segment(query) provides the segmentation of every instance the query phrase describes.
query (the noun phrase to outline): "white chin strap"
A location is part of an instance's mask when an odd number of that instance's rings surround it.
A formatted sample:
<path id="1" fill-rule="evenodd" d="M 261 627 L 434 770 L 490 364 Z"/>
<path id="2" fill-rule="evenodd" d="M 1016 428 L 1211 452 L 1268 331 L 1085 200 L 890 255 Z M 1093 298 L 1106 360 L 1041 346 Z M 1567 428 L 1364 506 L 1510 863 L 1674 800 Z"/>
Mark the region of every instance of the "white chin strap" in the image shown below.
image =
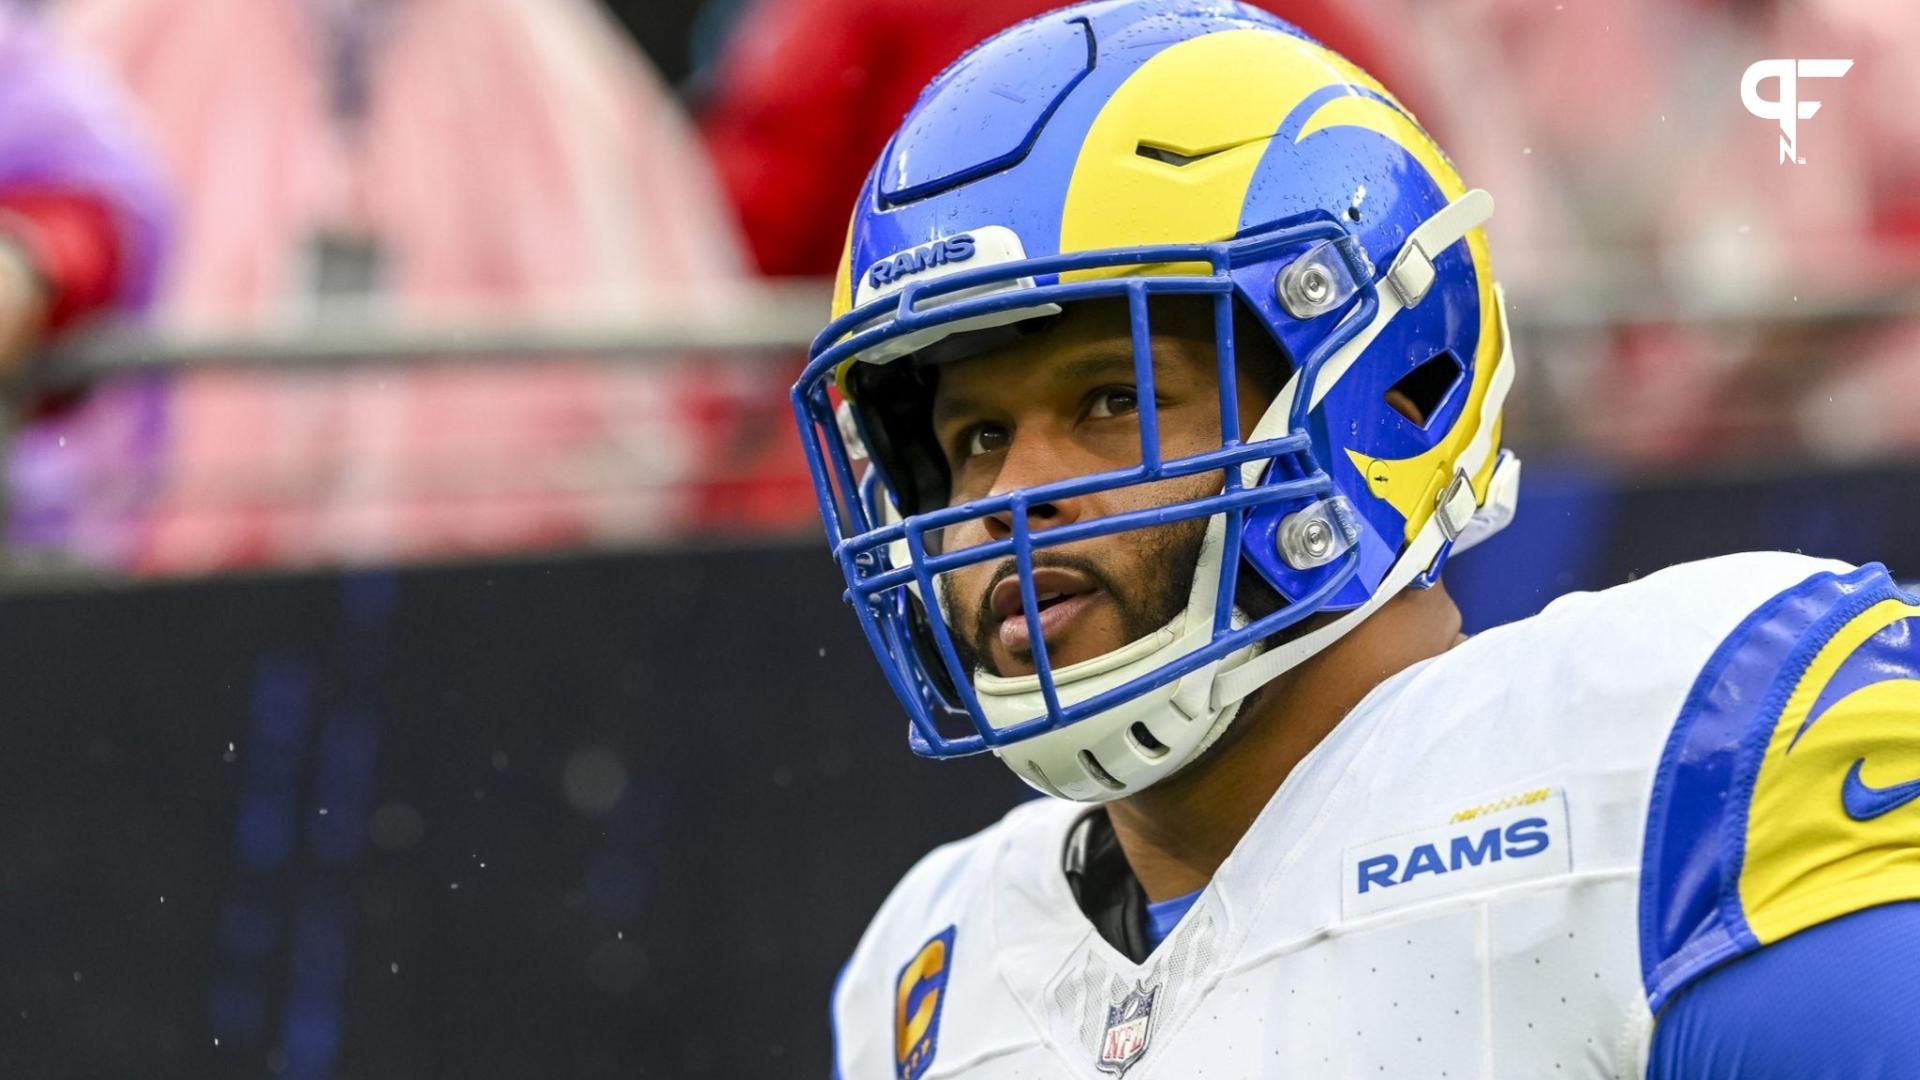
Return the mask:
<path id="1" fill-rule="evenodd" d="M 1457 461 L 1454 480 L 1442 492 L 1432 514 L 1367 601 L 1324 626 L 1273 647 L 1220 674 L 1213 686 L 1211 702 L 1215 709 L 1238 703 L 1262 686 L 1337 641 L 1431 567 L 1448 541 L 1459 551 L 1488 538 L 1511 521 L 1517 499 L 1521 462 L 1510 454 L 1502 455 L 1491 477 L 1486 505 L 1481 507 L 1470 480 L 1482 470 L 1492 452 L 1492 432 L 1513 380 L 1514 365 L 1503 290 L 1494 286 L 1502 349 L 1482 405 L 1477 432 Z"/>
<path id="2" fill-rule="evenodd" d="M 1046 794 L 1082 802 L 1104 802 L 1137 793 L 1196 759 L 1225 732 L 1247 695 L 1334 642 L 1427 570 L 1450 540 L 1460 549 L 1496 532 L 1511 516 L 1518 480 L 1518 461 L 1506 454 L 1495 468 L 1485 507 L 1481 507 L 1469 480 L 1481 472 L 1492 450 L 1493 430 L 1514 375 L 1503 293 L 1495 289 L 1503 347 L 1480 411 L 1476 433 L 1458 460 L 1456 474 L 1426 524 L 1406 548 L 1372 598 L 1326 626 L 1264 651 L 1253 645 L 1122 704 L 1061 729 L 995 750 L 1024 781 Z M 1210 518 L 1186 609 L 1165 627 L 1115 651 L 1054 671 L 1056 696 L 1064 709 L 1177 661 L 1211 642 L 1224 546 L 1225 516 Z M 1417 227 L 1382 280 L 1378 307 L 1368 325 L 1324 364 L 1311 391 L 1315 408 L 1396 315 L 1421 303 L 1436 279 L 1434 258 L 1488 220 L 1494 207 L 1490 194 L 1476 188 Z M 1046 713 L 1038 676 L 1005 678 L 979 673 L 972 681 L 984 715 L 993 728 L 1002 730 Z M 1299 380 L 1296 374 L 1254 427 L 1250 442 L 1285 434 Z M 1246 483 L 1258 483 L 1264 463 L 1245 466 Z M 1245 626 L 1246 618 L 1235 610 L 1232 625 Z"/>

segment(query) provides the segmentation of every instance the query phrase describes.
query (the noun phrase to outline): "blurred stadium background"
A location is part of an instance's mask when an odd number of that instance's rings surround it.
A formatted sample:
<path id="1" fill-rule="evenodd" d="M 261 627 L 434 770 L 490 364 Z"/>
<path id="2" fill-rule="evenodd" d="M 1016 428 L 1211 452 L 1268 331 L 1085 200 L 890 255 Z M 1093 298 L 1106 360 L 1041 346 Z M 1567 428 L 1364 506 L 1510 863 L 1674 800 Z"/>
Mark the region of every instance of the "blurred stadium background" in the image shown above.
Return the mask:
<path id="1" fill-rule="evenodd" d="M 824 1076 L 833 973 L 889 884 L 928 846 L 980 826 L 1022 794 L 992 762 L 931 766 L 904 753 L 898 715 L 838 602 L 783 395 L 821 315 L 854 188 L 921 84 L 973 40 L 1051 4 L 1018 0 L 0 0 L 0 361 L 8 374 L 6 536 L 1 562 L 0 1073 L 22 1077 Z M 1522 370 L 1506 438 L 1529 462 L 1517 524 L 1448 574 L 1473 628 L 1529 614 L 1553 596 L 1723 551 L 1771 546 L 1920 569 L 1920 86 L 1920 9 L 1832 0 L 1378 0 L 1364 4 L 1265 2 L 1382 76 L 1501 205 L 1490 235 L 1520 333 Z M 1798 136 L 1805 166 L 1778 163 L 1778 130 L 1741 107 L 1741 71 L 1767 57 L 1852 57 Z"/>

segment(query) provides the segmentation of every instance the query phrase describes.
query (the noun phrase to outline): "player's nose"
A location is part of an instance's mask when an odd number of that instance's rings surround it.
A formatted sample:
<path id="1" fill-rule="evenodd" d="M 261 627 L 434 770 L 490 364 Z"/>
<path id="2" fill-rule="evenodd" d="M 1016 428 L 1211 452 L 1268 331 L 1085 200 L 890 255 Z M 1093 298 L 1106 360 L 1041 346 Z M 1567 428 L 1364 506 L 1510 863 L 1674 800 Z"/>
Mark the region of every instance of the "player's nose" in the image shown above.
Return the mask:
<path id="1" fill-rule="evenodd" d="M 1075 475 L 1064 467 L 1061 454 L 1045 440 L 1031 438 L 1022 440 L 1016 436 L 997 477 L 991 495 L 1001 495 L 1069 479 Z M 1080 519 L 1083 497 L 1029 501 L 1025 509 L 1028 530 L 1035 532 L 1070 524 Z M 1011 537 L 1016 514 L 1010 509 L 989 515 L 984 520 L 989 537 L 996 541 Z"/>

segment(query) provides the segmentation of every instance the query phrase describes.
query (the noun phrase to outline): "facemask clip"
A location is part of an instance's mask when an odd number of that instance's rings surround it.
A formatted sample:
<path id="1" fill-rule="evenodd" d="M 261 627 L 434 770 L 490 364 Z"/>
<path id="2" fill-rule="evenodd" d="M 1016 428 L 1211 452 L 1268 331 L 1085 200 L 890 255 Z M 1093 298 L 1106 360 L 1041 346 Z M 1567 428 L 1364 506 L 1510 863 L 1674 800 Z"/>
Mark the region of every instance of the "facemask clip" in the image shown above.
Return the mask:
<path id="1" fill-rule="evenodd" d="M 1316 244 L 1286 266 L 1276 278 L 1276 294 L 1281 305 L 1295 318 L 1304 320 L 1317 317 L 1340 308 L 1360 290 L 1349 249 L 1340 241 L 1328 240 Z M 1358 261 L 1365 262 L 1363 253 Z"/>
<path id="2" fill-rule="evenodd" d="M 1337 496 L 1313 504 L 1284 518 L 1278 527 L 1276 544 L 1280 555 L 1294 570 L 1308 570 L 1331 563 L 1342 555 L 1359 540 L 1354 508 L 1345 496 Z"/>

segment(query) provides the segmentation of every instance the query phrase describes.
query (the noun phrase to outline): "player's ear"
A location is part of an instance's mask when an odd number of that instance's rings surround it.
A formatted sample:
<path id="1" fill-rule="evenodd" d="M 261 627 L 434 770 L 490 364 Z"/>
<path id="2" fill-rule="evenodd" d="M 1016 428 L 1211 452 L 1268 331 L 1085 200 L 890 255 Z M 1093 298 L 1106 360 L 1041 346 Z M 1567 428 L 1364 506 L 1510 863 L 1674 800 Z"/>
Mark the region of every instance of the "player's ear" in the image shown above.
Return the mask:
<path id="1" fill-rule="evenodd" d="M 1386 391 L 1384 396 L 1387 404 L 1416 425 L 1424 425 L 1425 418 L 1421 410 L 1407 394 L 1397 386 Z"/>

